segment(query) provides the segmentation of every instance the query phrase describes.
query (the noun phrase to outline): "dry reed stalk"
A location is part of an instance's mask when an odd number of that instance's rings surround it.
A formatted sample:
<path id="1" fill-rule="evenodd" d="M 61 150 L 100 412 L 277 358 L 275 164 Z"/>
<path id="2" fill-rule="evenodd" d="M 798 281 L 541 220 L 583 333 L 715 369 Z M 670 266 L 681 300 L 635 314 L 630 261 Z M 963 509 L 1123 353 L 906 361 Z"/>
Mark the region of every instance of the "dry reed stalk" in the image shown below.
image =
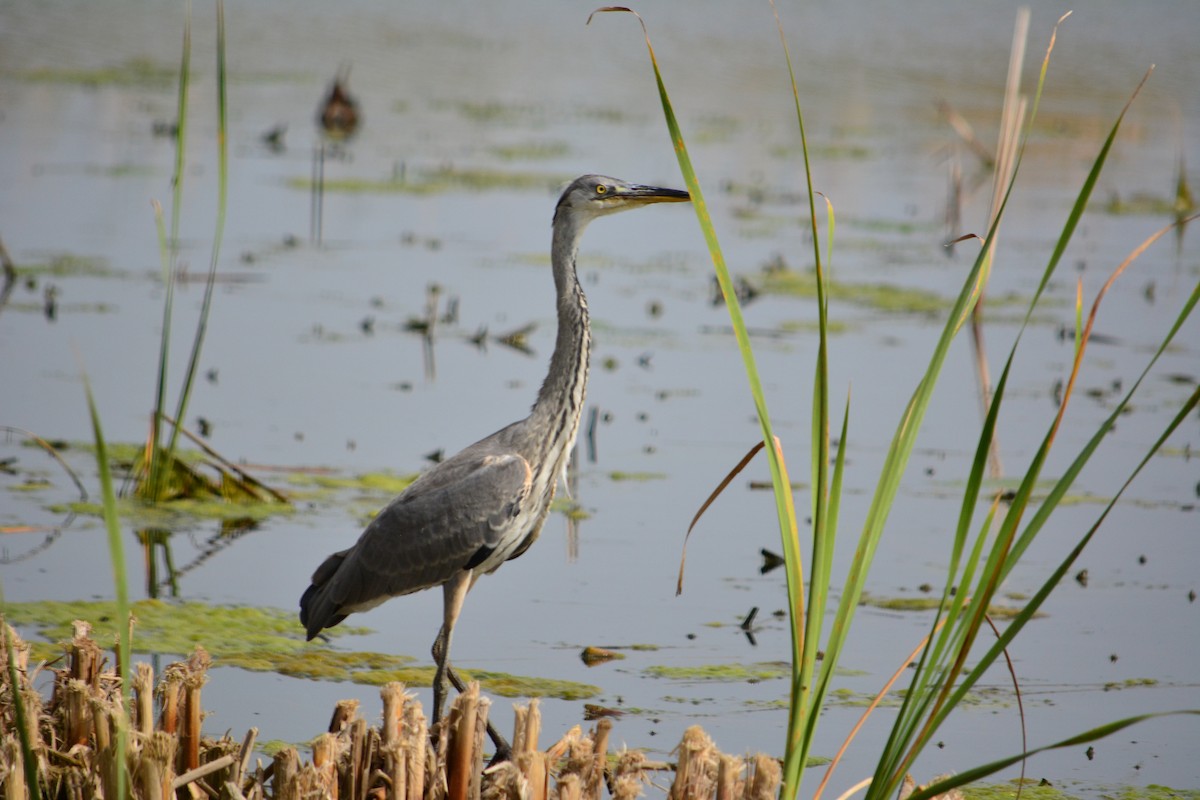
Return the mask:
<path id="1" fill-rule="evenodd" d="M 98 680 L 103 654 L 99 647 L 90 637 L 91 626 L 86 622 L 76 619 L 73 623 L 74 636 L 69 651 L 69 663 L 70 677 L 83 682 L 91 688 L 98 688 Z"/>
<path id="2" fill-rule="evenodd" d="M 288 747 L 276 753 L 273 760 L 273 776 L 272 780 L 276 800 L 296 800 L 298 796 L 297 778 L 300 770 L 300 760 L 298 752 L 295 748 Z"/>
<path id="3" fill-rule="evenodd" d="M 366 720 L 358 718 L 351 723 L 349 730 L 349 756 L 346 768 L 344 797 L 350 800 L 365 800 L 366 791 L 370 784 L 372 774 L 371 765 L 375 750 L 374 746 L 377 736 L 369 730 Z"/>
<path id="4" fill-rule="evenodd" d="M 174 735 L 178 732 L 179 720 L 180 701 L 184 679 L 186 675 L 186 665 L 182 663 L 173 663 L 166 668 L 158 689 L 161 706 L 159 728 L 169 734 Z"/>
<path id="5" fill-rule="evenodd" d="M 145 662 L 139 662 L 136 666 L 132 682 L 132 687 L 135 698 L 136 724 L 138 732 L 144 736 L 150 736 L 153 731 L 153 669 L 151 665 Z"/>
<path id="6" fill-rule="evenodd" d="M 396 800 L 422 800 L 428 792 L 432 797 L 432 791 L 427 784 L 436 783 L 428 778 L 429 764 L 434 763 L 426 719 L 418 702 L 406 703 L 404 711 L 402 734 L 399 744 L 402 750 L 406 774 L 406 794 L 397 788 L 394 796 Z"/>
<path id="7" fill-rule="evenodd" d="M 317 737 L 313 744 L 312 753 L 312 765 L 315 769 L 319 784 L 323 789 L 327 796 L 334 800 L 338 799 L 338 781 L 337 764 L 339 752 L 339 742 L 333 734 L 325 733 Z"/>
<path id="8" fill-rule="evenodd" d="M 115 798 L 119 796 L 117 790 L 117 770 L 126 767 L 117 761 L 118 741 L 127 736 L 128 727 L 118 693 L 115 701 L 97 693 L 89 701 L 93 730 L 94 745 L 92 749 L 104 798 Z"/>
<path id="9" fill-rule="evenodd" d="M 699 726 L 692 726 L 685 730 L 682 740 L 676 749 L 678 756 L 675 777 L 668 794 L 669 800 L 706 800 L 713 794 L 717 769 L 717 751 L 712 741 Z"/>
<path id="10" fill-rule="evenodd" d="M 64 742 L 68 748 L 87 745 L 92 732 L 92 724 L 90 703 L 91 691 L 84 681 L 68 677 L 60 692 L 56 692 L 61 705 L 64 727 L 63 732 Z"/>
<path id="11" fill-rule="evenodd" d="M 549 770 L 546 754 L 538 751 L 541 722 L 539 703 L 535 697 L 527 706 L 514 706 L 514 727 L 512 760 L 488 769 L 491 783 L 487 790 L 489 796 L 511 800 L 547 800 L 549 793 Z"/>
<path id="12" fill-rule="evenodd" d="M 744 800 L 775 800 L 778 794 L 782 776 L 782 768 L 780 762 L 776 759 L 760 753 L 750 759 L 750 773 L 746 780 L 743 795 Z"/>
<path id="13" fill-rule="evenodd" d="M 7 768 L 7 774 L 4 780 L 4 800 L 29 800 L 28 786 L 25 781 L 24 760 L 20 744 L 16 736 L 8 735 L 0 746 L 3 763 Z"/>
<path id="14" fill-rule="evenodd" d="M 624 749 L 618 756 L 612 772 L 610 791 L 614 800 L 634 800 L 642 794 L 647 780 L 644 769 L 646 761 L 644 754 L 638 751 L 631 751 Z"/>
<path id="15" fill-rule="evenodd" d="M 579 774 L 572 773 L 562 776 L 559 780 L 556 787 L 558 800 L 582 800 L 582 786 Z"/>
<path id="16" fill-rule="evenodd" d="M 609 738 L 613 724 L 611 719 L 605 718 L 598 721 L 592 737 L 591 759 L 584 774 L 583 792 L 585 800 L 600 800 L 604 781 L 607 762 L 607 750 Z"/>
<path id="17" fill-rule="evenodd" d="M 176 744 L 175 738 L 161 731 L 151 733 L 145 738 L 141 747 L 134 756 L 133 776 L 142 800 L 171 800 Z"/>
<path id="18" fill-rule="evenodd" d="M 310 763 L 303 766 L 297 774 L 292 784 L 293 792 L 287 800 L 312 800 L 318 798 L 337 797 L 330 793 L 330 789 L 319 769 Z"/>
<path id="19" fill-rule="evenodd" d="M 360 703 L 357 699 L 345 699 L 337 702 L 328 728 L 328 732 L 334 734 L 340 733 L 343 729 L 354 721 L 357 717 L 357 713 Z"/>
<path id="20" fill-rule="evenodd" d="M 402 723 L 406 704 L 413 696 L 406 693 L 404 684 L 399 682 L 390 682 L 381 687 L 380 694 L 383 705 L 383 716 L 380 729 L 381 740 L 384 745 L 389 745 L 399 742 Z"/>
<path id="21" fill-rule="evenodd" d="M 445 764 L 446 774 L 447 800 L 480 800 L 482 764 L 483 736 L 486 732 L 487 712 L 490 702 L 480 698 L 478 682 L 472 681 L 454 701 L 447 719 L 448 739 Z"/>
<path id="22" fill-rule="evenodd" d="M 718 760 L 715 800 L 734 800 L 739 795 L 738 788 L 740 774 L 742 767 L 741 760 L 727 754 L 720 754 Z"/>
<path id="23" fill-rule="evenodd" d="M 247 733 L 244 739 L 232 774 L 227 782 L 231 782 L 236 786 L 241 786 L 245 778 L 245 774 L 249 767 L 249 761 L 253 754 L 258 732 L 257 728 L 252 727 Z"/>
<path id="24" fill-rule="evenodd" d="M 203 716 L 201 704 L 201 689 L 207 680 L 207 672 L 211 664 L 211 658 L 205 649 L 198 645 L 186 663 L 186 673 L 183 680 L 183 698 L 182 703 L 183 729 L 180 733 L 180 772 L 195 770 L 200 766 L 201 729 Z"/>

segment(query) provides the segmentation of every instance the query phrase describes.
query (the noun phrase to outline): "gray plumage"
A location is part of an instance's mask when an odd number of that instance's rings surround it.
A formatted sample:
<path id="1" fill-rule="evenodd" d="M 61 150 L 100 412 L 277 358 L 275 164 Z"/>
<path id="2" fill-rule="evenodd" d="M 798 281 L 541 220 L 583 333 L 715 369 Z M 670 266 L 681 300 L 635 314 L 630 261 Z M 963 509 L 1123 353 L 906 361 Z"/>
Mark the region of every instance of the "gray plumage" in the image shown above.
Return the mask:
<path id="1" fill-rule="evenodd" d="M 492 434 L 430 469 L 389 503 L 367 527 L 353 547 L 330 556 L 318 567 L 300 601 L 300 618 L 311 641 L 322 629 L 339 624 L 347 615 L 375 607 L 389 598 L 441 585 L 445 595 L 444 622 L 432 649 L 437 668 L 434 684 L 434 723 L 441 717 L 449 680 L 460 684 L 449 665 L 448 653 L 453 627 L 467 592 L 480 575 L 493 572 L 505 561 L 521 555 L 538 537 L 576 436 L 585 395 L 591 342 L 586 300 L 574 269 L 579 242 L 586 225 L 596 217 L 652 203 L 689 200 L 687 192 L 638 185 L 598 175 L 585 175 L 572 182 L 559 199 L 554 216 L 551 257 L 557 300 L 558 333 L 548 372 L 529 416 Z"/>

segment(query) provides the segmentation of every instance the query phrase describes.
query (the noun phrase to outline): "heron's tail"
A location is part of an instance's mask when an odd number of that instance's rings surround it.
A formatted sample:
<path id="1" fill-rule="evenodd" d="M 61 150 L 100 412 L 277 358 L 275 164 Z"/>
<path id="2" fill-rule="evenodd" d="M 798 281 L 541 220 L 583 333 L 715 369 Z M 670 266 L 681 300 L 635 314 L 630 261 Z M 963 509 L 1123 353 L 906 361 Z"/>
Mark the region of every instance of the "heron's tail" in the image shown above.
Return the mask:
<path id="1" fill-rule="evenodd" d="M 305 591 L 300 599 L 300 620 L 306 629 L 307 639 L 311 641 L 323 629 L 335 626 L 346 618 L 346 614 L 342 613 L 339 606 L 330 595 L 329 588 L 331 579 L 337 571 L 349 551 L 341 551 L 328 557 L 314 573 L 311 584 Z"/>

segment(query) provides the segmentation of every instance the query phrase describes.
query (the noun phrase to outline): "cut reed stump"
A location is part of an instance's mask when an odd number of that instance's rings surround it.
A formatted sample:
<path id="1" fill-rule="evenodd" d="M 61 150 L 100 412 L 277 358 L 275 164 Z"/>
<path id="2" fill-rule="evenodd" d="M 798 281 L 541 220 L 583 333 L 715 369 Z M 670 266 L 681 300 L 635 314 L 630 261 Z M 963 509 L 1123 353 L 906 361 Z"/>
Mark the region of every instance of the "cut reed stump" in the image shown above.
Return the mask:
<path id="1" fill-rule="evenodd" d="M 126 798 L 137 800 L 502 800 L 601 800 L 606 793 L 615 800 L 634 800 L 652 786 L 652 773 L 670 773 L 669 800 L 769 800 L 777 795 L 781 772 L 777 760 L 761 755 L 751 759 L 721 754 L 699 727 L 690 728 L 676 750 L 677 763 L 650 763 L 640 751 L 609 752 L 613 722 L 605 717 L 587 734 L 577 725 L 546 750 L 540 747 L 541 721 L 537 700 L 516 708 L 512 760 L 484 769 L 484 746 L 490 702 L 473 682 L 454 702 L 446 719 L 431 731 L 417 698 L 397 682 L 382 687 L 383 715 L 377 728 L 360 717 L 357 699 L 337 703 L 328 730 L 313 740 L 307 762 L 295 748 L 284 748 L 267 764 L 255 756 L 256 728 L 240 740 L 206 737 L 202 730 L 201 689 L 207 680 L 211 657 L 200 647 L 185 661 L 167 666 L 155 689 L 153 669 L 143 662 L 133 666 L 131 710 L 123 708 L 119 676 L 105 664 L 105 652 L 91 639 L 87 623 L 76 622 L 74 639 L 65 645 L 66 667 L 54 671 L 50 698 L 44 702 L 32 683 L 46 665 L 29 666 L 29 648 L 8 625 L 0 625 L 12 649 L 13 682 L 6 647 L 0 647 L 0 800 L 117 800 L 118 767 L 125 771 Z M 117 743 L 125 737 L 126 762 L 118 766 Z M 29 761 L 38 784 L 31 787 L 25 765 Z M 19 735 L 18 716 L 26 721 L 24 738 Z"/>

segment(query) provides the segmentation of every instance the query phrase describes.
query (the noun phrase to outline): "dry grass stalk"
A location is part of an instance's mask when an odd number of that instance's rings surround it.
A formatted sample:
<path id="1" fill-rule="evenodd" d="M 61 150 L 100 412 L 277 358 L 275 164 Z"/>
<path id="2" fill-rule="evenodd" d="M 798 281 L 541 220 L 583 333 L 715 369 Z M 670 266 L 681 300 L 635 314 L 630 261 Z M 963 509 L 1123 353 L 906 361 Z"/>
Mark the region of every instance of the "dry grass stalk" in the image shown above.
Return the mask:
<path id="1" fill-rule="evenodd" d="M 149 734 L 133 757 L 133 776 L 144 800 L 169 800 L 172 796 L 172 785 L 174 777 L 174 762 L 177 743 L 174 737 L 162 731 L 156 731 Z"/>
<path id="2" fill-rule="evenodd" d="M 413 695 L 406 693 L 404 684 L 399 682 L 389 682 L 381 688 L 380 693 L 383 705 L 383 715 L 380 731 L 382 742 L 385 746 L 400 742 L 404 712 L 406 705 Z"/>
<path id="3" fill-rule="evenodd" d="M 742 768 L 742 763 L 740 759 L 727 754 L 719 754 L 718 763 L 715 800 L 735 800 L 742 792 L 738 792 Z"/>
<path id="4" fill-rule="evenodd" d="M 185 663 L 174 663 L 167 666 L 157 690 L 160 702 L 159 728 L 165 732 L 173 735 L 178 733 L 180 701 L 182 693 L 183 682 L 187 668 Z"/>
<path id="5" fill-rule="evenodd" d="M 0 775 L 3 779 L 4 793 L 4 800 L 26 800 L 29 796 L 27 785 L 25 781 L 24 761 L 19 740 L 14 736 L 10 735 L 5 737 L 0 747 L 1 759 L 6 768 Z"/>
<path id="6" fill-rule="evenodd" d="M 428 779 L 428 766 L 431 761 L 431 749 L 426 719 L 419 703 L 413 702 L 406 705 L 404 715 L 403 733 L 399 743 L 402 750 L 407 776 L 407 791 L 403 794 L 398 788 L 393 796 L 398 800 L 421 800 L 426 796 Z"/>
<path id="7" fill-rule="evenodd" d="M 341 747 L 337 737 L 329 733 L 324 733 L 317 737 L 313 744 L 312 751 L 312 765 L 315 769 L 320 785 L 324 790 L 324 796 L 337 800 L 338 796 L 338 777 L 337 764 L 340 753 Z"/>
<path id="8" fill-rule="evenodd" d="M 446 723 L 448 738 L 445 766 L 446 774 L 447 800 L 480 800 L 481 794 L 483 735 L 486 730 L 486 720 L 489 701 L 480 698 L 478 682 L 472 681 L 467 685 L 467 689 L 457 697 L 451 707 Z"/>
<path id="9" fill-rule="evenodd" d="M 13 634 L 15 659 L 20 666 L 17 691 L 25 698 L 41 786 L 26 787 L 20 745 L 15 734 L 15 703 L 6 665 L 0 680 L 0 720 L 4 725 L 0 746 L 0 800 L 26 800 L 35 793 L 48 800 L 85 800 L 114 797 L 117 769 L 116 744 L 126 739 L 129 800 L 174 800 L 178 798 L 248 800 L 475 800 L 600 800 L 606 778 L 613 800 L 634 800 L 643 793 L 647 770 L 671 768 L 665 764 L 649 764 L 642 753 L 622 751 L 607 770 L 612 721 L 603 718 L 586 737 L 577 725 L 545 752 L 539 749 L 541 720 L 536 701 L 516 711 L 513 763 L 483 772 L 482 764 L 489 703 L 475 686 L 454 701 L 449 718 L 438 728 L 435 751 L 420 703 L 398 683 L 383 687 L 384 723 L 376 730 L 358 715 L 358 701 L 339 702 L 333 716 L 335 732 L 322 734 L 315 744 L 311 763 L 303 764 L 295 749 L 280 750 L 268 768 L 249 768 L 258 731 L 251 729 L 243 740 L 202 738 L 200 695 L 211 659 L 199 648 L 187 662 L 166 666 L 157 690 L 163 707 L 156 727 L 152 711 L 153 672 L 146 665 L 136 665 L 134 684 L 137 731 L 132 731 L 121 702 L 120 683 L 81 624 L 67 647 L 70 663 L 57 673 L 46 712 L 26 673 L 27 649 Z M 721 756 L 700 728 L 691 728 L 678 748 L 678 767 L 670 796 L 674 800 L 772 800 L 779 787 L 779 766 L 773 759 L 759 757 L 742 788 L 737 760 Z M 561 773 L 553 789 L 550 780 L 557 766 Z"/>
<path id="10" fill-rule="evenodd" d="M 782 768 L 780 762 L 776 759 L 760 753 L 749 760 L 750 766 L 750 773 L 746 780 L 743 795 L 744 800 L 775 800 L 779 792 L 779 788 L 782 778 Z"/>
<path id="11" fill-rule="evenodd" d="M 604 784 L 608 742 L 613 724 L 611 719 L 604 718 L 598 721 L 592 736 L 592 755 L 591 760 L 583 777 L 584 781 L 583 788 L 585 800 L 600 800 Z"/>
<path id="12" fill-rule="evenodd" d="M 612 773 L 610 792 L 615 800 L 633 800 L 643 794 L 645 785 L 648 781 L 644 768 L 646 761 L 645 756 L 642 752 L 623 749 L 617 757 Z"/>
<path id="13" fill-rule="evenodd" d="M 183 691 L 182 709 L 183 719 L 183 729 L 180 733 L 180 771 L 184 772 L 196 769 L 200 766 L 200 748 L 202 723 L 201 688 L 207 680 L 207 672 L 211 664 L 211 656 L 198 645 L 186 663 L 186 670 L 182 681 Z"/>
<path id="14" fill-rule="evenodd" d="M 272 765 L 272 780 L 276 800 L 294 800 L 297 795 L 296 781 L 300 770 L 300 759 L 296 748 L 287 747 L 277 752 L 274 757 Z"/>
<path id="15" fill-rule="evenodd" d="M 83 682 L 91 688 L 98 688 L 100 671 L 103 658 L 103 653 L 97 644 L 90 638 L 91 626 L 86 622 L 79 620 L 73 621 L 74 637 L 70 647 L 69 658 L 70 677 Z"/>
<path id="16" fill-rule="evenodd" d="M 678 757 L 675 777 L 668 794 L 669 800 L 706 800 L 712 796 L 716 782 L 718 753 L 712 741 L 699 726 L 692 726 L 685 730 L 682 740 L 676 750 Z"/>
<path id="17" fill-rule="evenodd" d="M 357 699 L 345 699 L 337 702 L 327 731 L 332 734 L 338 734 L 348 725 L 352 723 L 357 717 L 357 713 L 360 703 Z"/>
<path id="18" fill-rule="evenodd" d="M 136 723 L 138 732 L 145 737 L 152 734 L 154 724 L 153 709 L 153 669 L 151 665 L 145 662 L 139 662 L 135 668 L 132 683 L 132 687 L 135 699 Z"/>
<path id="19" fill-rule="evenodd" d="M 582 784 L 579 775 L 573 773 L 562 776 L 557 783 L 557 800 L 582 800 L 583 794 Z"/>

